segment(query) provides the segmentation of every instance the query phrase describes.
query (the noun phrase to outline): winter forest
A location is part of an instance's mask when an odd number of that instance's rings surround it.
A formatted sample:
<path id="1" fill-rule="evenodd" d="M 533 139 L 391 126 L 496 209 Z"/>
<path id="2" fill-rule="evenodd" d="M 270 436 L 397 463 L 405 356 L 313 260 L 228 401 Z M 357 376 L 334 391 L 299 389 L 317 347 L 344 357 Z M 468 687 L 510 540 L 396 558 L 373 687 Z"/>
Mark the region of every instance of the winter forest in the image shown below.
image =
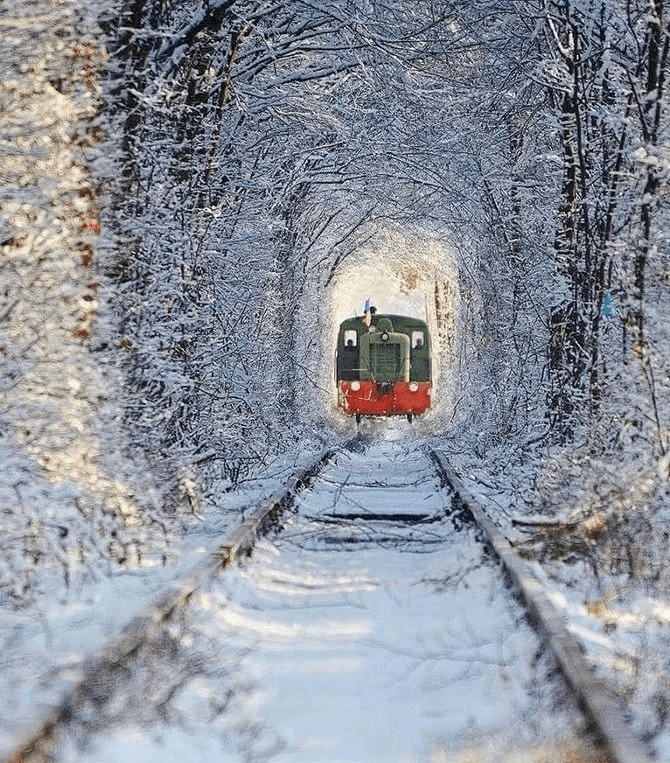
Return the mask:
<path id="1" fill-rule="evenodd" d="M 310 4 L 269 5 L 137 3 L 115 8 L 99 20 L 108 45 L 101 119 L 116 153 L 106 169 L 115 181 L 104 183 L 115 241 L 101 264 L 112 284 L 128 390 L 135 392 L 126 415 L 136 443 L 173 463 L 191 465 L 205 454 L 218 461 L 234 483 L 263 458 L 268 444 L 299 441 L 302 428 L 326 418 L 320 365 L 330 349 L 321 338 L 332 282 L 364 247 L 396 255 L 400 268 L 422 264 L 423 252 L 438 241 L 445 254 L 430 261 L 437 327 L 443 339 L 449 403 L 436 429 L 479 434 L 483 451 L 506 442 L 574 444 L 612 460 L 626 453 L 659 460 L 667 449 L 663 310 L 666 149 L 664 87 L 668 39 L 662 3 L 476 3 L 352 4 L 333 10 Z"/>
<path id="2" fill-rule="evenodd" d="M 0 702 L 0 755 L 8 754 L 32 722 L 22 667 L 54 679 L 40 684 L 40 701 L 54 702 L 73 664 L 166 584 L 202 538 L 236 525 L 242 505 L 275 489 L 298 462 L 356 435 L 356 424 L 337 411 L 333 376 L 336 326 L 371 297 L 387 308 L 413 304 L 432 329 L 435 389 L 434 408 L 401 435 L 442 449 L 473 493 L 500 511 L 493 519 L 564 600 L 567 616 L 606 636 L 584 645 L 599 670 L 628 699 L 634 729 L 658 760 L 670 759 L 670 578 L 667 553 L 670 512 L 670 93 L 669 89 L 670 7 L 662 0 L 194 0 L 4 1 L 0 7 L 0 456 L 0 665 L 6 696 Z M 82 612 L 107 608 L 105 624 L 59 646 Z M 109 592 L 129 573 L 142 589 L 122 605 Z"/>

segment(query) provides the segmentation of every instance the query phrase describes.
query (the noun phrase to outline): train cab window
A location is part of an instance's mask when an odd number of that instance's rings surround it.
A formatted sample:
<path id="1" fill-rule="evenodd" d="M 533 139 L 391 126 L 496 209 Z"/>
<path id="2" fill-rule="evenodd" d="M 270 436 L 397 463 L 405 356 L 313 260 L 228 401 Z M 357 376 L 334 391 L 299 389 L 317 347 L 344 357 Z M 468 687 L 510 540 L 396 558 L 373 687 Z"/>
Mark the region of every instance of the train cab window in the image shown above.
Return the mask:
<path id="1" fill-rule="evenodd" d="M 424 331 L 412 331 L 412 349 L 421 349 L 424 345 Z"/>
<path id="2" fill-rule="evenodd" d="M 357 334 L 356 330 L 350 329 L 352 330 L 345 330 L 344 335 L 344 345 L 345 349 L 354 349 L 357 345 Z"/>

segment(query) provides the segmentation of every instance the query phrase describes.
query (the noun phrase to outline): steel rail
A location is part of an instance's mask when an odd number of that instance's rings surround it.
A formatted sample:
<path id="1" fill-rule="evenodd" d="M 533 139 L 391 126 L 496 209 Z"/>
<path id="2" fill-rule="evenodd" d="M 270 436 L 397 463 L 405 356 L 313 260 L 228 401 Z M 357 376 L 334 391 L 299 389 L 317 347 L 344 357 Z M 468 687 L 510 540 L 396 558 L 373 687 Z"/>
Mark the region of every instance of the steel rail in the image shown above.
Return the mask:
<path id="1" fill-rule="evenodd" d="M 290 507 L 299 491 L 308 486 L 321 469 L 338 451 L 330 449 L 324 451 L 309 465 L 294 472 L 278 492 L 243 514 L 243 520 L 235 529 L 206 554 L 204 559 L 137 614 L 96 653 L 83 664 L 81 676 L 75 685 L 62 699 L 50 717 L 5 759 L 5 763 L 48 763 L 51 759 L 51 752 L 57 741 L 56 736 L 60 727 L 67 725 L 94 695 L 95 687 L 109 683 L 110 674 L 128 675 L 128 662 L 144 645 L 157 639 L 164 624 L 187 607 L 192 596 L 218 574 L 252 553 L 256 541 L 280 523 L 282 514 Z"/>
<path id="2" fill-rule="evenodd" d="M 488 516 L 485 510 L 466 488 L 462 481 L 442 453 L 429 447 L 428 452 L 444 479 L 452 487 L 485 535 L 491 546 L 519 591 L 532 618 L 553 653 L 564 676 L 612 763 L 652 763 L 652 759 L 644 749 L 642 741 L 637 739 L 617 698 L 607 684 L 596 675 L 575 638 L 569 633 L 564 618 L 548 597 L 543 586 L 528 564 L 521 559 L 512 545 Z"/>

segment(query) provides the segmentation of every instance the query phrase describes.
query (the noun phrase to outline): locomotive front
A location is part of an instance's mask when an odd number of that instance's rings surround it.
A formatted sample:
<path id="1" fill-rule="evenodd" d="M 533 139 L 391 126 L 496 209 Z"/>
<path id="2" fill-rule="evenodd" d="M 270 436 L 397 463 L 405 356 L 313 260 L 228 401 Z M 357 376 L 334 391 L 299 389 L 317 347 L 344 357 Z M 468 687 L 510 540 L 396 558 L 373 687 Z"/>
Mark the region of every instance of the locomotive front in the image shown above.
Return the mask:
<path id="1" fill-rule="evenodd" d="M 338 387 L 338 407 L 360 421 L 362 416 L 384 416 L 405 415 L 410 422 L 415 415 L 421 415 L 431 407 L 431 369 L 430 340 L 426 323 L 418 319 L 396 315 L 377 315 L 373 312 L 344 321 L 339 327 L 336 363 L 336 379 Z"/>

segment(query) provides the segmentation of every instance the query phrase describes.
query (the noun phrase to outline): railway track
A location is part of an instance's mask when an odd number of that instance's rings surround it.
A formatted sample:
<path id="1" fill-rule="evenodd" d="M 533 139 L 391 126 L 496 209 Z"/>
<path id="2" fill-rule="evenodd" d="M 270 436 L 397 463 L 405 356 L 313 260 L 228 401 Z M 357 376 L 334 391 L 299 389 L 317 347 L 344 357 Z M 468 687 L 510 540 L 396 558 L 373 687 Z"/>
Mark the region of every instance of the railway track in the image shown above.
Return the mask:
<path id="1" fill-rule="evenodd" d="M 283 490 L 261 505 L 248 510 L 237 530 L 214 547 L 206 560 L 143 611 L 82 666 L 77 679 L 59 705 L 8 758 L 9 763 L 119 760 L 132 737 L 133 755 L 141 760 L 199 759 L 325 763 L 340 761 L 517 761 L 648 763 L 643 747 L 635 741 L 616 701 L 595 677 L 535 579 L 440 454 L 392 442 L 367 444 L 359 439 L 341 450 L 324 452 L 312 465 L 293 475 Z M 505 569 L 526 606 L 523 610 L 500 569 Z"/>

